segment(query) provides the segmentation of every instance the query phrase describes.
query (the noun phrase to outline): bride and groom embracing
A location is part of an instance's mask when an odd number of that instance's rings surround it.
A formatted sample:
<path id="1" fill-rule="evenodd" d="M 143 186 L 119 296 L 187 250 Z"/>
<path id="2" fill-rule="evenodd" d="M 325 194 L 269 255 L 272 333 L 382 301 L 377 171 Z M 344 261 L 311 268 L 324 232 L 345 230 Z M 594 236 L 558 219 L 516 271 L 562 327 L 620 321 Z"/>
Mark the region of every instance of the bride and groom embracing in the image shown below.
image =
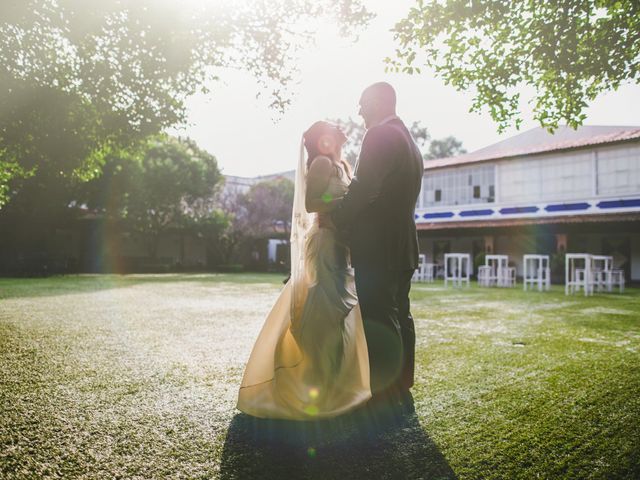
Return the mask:
<path id="1" fill-rule="evenodd" d="M 367 128 L 354 174 L 340 155 L 347 136 L 335 125 L 320 121 L 313 124 L 304 134 L 296 177 L 291 234 L 291 276 L 268 316 L 252 350 L 239 391 L 238 409 L 255 417 L 297 420 L 311 420 L 336 416 L 366 405 L 374 411 L 389 410 L 396 412 L 411 411 L 413 403 L 409 389 L 413 386 L 415 338 L 414 324 L 410 312 L 409 294 L 412 276 L 418 262 L 418 246 L 414 215 L 415 204 L 420 190 L 423 171 L 422 157 L 406 126 L 395 114 L 396 94 L 391 84 L 380 82 L 366 88 L 360 99 L 360 113 Z"/>

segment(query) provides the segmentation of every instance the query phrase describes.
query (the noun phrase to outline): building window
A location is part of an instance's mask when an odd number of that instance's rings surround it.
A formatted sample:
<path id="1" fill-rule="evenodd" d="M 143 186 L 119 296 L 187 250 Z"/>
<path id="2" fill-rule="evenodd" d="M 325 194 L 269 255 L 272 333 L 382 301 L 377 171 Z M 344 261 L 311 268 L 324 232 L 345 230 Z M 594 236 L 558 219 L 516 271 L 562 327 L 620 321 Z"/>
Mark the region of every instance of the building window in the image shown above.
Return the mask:
<path id="1" fill-rule="evenodd" d="M 425 172 L 423 180 L 422 207 L 437 206 L 463 205 L 494 202 L 494 187 L 495 165 L 484 165 L 479 166 L 452 168 Z"/>
<path id="2" fill-rule="evenodd" d="M 607 196 L 636 193 L 640 191 L 640 148 L 632 146 L 623 148 L 618 147 L 598 149 L 597 154 L 597 195 Z"/>
<path id="3" fill-rule="evenodd" d="M 587 198 L 591 195 L 593 182 L 592 161 L 593 151 L 577 151 L 568 153 L 558 153 L 531 158 L 520 158 L 504 161 L 501 165 L 499 171 L 499 181 L 501 196 L 501 202 L 516 203 L 579 199 Z"/>

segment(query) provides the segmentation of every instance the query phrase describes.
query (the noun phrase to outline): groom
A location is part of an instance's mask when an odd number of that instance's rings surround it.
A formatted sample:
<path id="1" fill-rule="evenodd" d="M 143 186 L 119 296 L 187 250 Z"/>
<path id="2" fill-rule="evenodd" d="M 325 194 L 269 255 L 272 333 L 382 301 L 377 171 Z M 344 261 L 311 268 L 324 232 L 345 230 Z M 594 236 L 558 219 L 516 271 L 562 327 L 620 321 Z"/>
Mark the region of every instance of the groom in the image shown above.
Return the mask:
<path id="1" fill-rule="evenodd" d="M 332 219 L 338 230 L 343 231 L 349 240 L 358 296 L 362 312 L 369 354 L 372 395 L 372 403 L 412 409 L 412 400 L 409 391 L 413 384 L 414 374 L 415 331 L 410 309 L 409 295 L 412 275 L 418 264 L 418 245 L 414 215 L 415 206 L 420 191 L 423 172 L 423 159 L 406 126 L 396 115 L 396 95 L 392 86 L 381 81 L 366 88 L 359 99 L 360 113 L 364 120 L 366 129 L 354 176 L 347 193 L 332 214 Z"/>

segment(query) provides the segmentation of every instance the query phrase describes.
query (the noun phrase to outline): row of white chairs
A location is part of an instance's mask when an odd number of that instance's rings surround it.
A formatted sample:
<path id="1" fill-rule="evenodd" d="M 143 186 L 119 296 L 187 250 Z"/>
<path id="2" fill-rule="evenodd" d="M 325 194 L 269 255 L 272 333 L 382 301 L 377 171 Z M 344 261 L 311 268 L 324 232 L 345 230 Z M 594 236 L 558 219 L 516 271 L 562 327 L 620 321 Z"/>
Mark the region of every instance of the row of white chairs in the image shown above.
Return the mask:
<path id="1" fill-rule="evenodd" d="M 621 294 L 624 290 L 625 284 L 625 278 L 623 270 L 613 268 L 613 257 L 609 256 L 595 255 L 580 253 L 578 254 L 566 254 L 565 259 L 565 294 L 567 295 L 583 291 L 585 296 L 591 295 L 596 291 L 601 292 L 603 291 L 612 292 L 614 287 L 618 287 Z"/>
<path id="2" fill-rule="evenodd" d="M 624 271 L 619 269 L 613 269 L 613 258 L 609 256 L 570 253 L 565 255 L 566 263 L 565 293 L 569 294 L 582 290 L 587 295 L 591 295 L 595 291 L 611 291 L 617 286 L 620 292 L 624 291 L 625 282 Z M 485 287 L 516 287 L 516 268 L 509 266 L 509 257 L 505 255 L 485 255 L 485 264 L 478 268 L 478 285 Z M 523 289 L 536 288 L 540 291 L 549 290 L 551 282 L 550 267 L 550 259 L 548 255 L 526 254 L 523 258 Z M 463 253 L 449 253 L 444 255 L 444 268 L 442 272 L 445 285 L 451 284 L 455 286 L 469 285 L 472 272 L 471 254 Z M 412 280 L 418 282 L 433 282 L 439 273 L 437 264 L 428 262 L 426 255 L 421 254 L 418 268 L 415 272 Z"/>
<path id="3" fill-rule="evenodd" d="M 498 255 L 487 255 L 485 261 L 485 265 L 479 267 L 478 276 L 479 285 L 486 286 L 512 287 L 516 285 L 516 268 L 508 266 L 508 256 Z M 443 276 L 445 285 L 451 284 L 455 286 L 469 285 L 473 269 L 471 261 L 471 255 L 464 253 L 448 253 L 444 255 L 444 263 Z M 413 279 L 415 281 L 432 282 L 436 277 L 438 266 L 437 264 L 427 262 L 425 255 L 421 254 L 418 268 L 414 274 Z"/>

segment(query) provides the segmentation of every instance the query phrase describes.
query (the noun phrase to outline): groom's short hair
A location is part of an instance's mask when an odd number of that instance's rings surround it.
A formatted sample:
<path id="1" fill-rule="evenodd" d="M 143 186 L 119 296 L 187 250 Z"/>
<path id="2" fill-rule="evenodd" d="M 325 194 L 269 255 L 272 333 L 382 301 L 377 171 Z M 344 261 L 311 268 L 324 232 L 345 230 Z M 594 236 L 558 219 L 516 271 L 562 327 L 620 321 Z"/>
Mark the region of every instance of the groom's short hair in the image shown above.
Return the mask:
<path id="1" fill-rule="evenodd" d="M 388 82 L 377 82 L 366 88 L 363 93 L 363 97 L 373 97 L 385 107 L 394 111 L 395 113 L 396 105 L 396 93 L 393 87 Z"/>

